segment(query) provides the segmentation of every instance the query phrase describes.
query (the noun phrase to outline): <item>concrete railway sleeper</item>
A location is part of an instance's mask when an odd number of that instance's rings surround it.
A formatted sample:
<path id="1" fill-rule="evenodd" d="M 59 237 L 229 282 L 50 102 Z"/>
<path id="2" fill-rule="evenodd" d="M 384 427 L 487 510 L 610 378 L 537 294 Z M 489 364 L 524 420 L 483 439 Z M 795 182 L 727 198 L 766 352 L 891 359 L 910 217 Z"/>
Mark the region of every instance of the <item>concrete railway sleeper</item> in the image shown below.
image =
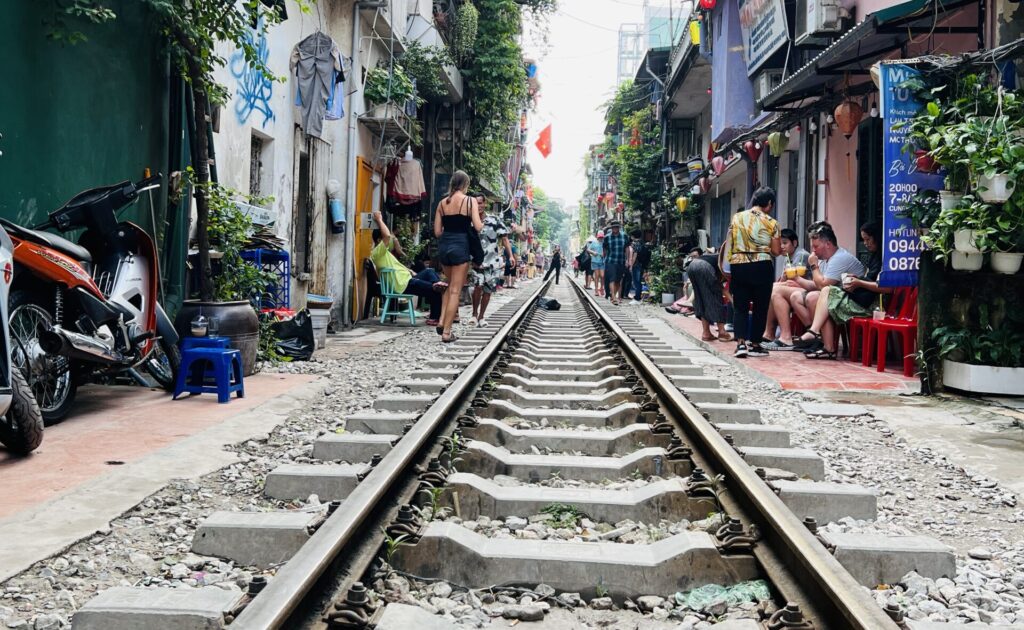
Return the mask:
<path id="1" fill-rule="evenodd" d="M 899 610 L 882 610 L 861 586 L 892 582 L 911 570 L 936 577 L 955 573 L 952 551 L 926 537 L 886 538 L 816 532 L 816 525 L 846 517 L 873 519 L 877 509 L 872 489 L 821 481 L 824 463 L 815 453 L 791 446 L 788 430 L 761 424 L 759 408 L 744 405 L 722 382 L 702 376 L 697 347 L 677 347 L 660 339 L 627 311 L 598 301 L 570 282 L 571 288 L 542 285 L 493 314 L 490 328 L 470 332 L 402 385 L 408 394 L 379 397 L 372 411 L 347 416 L 346 433 L 321 436 L 311 455 L 323 463 L 281 466 L 266 477 L 265 493 L 282 498 L 315 495 L 333 502 L 325 512 L 215 513 L 198 527 L 193 551 L 259 567 L 279 567 L 273 578 L 254 580 L 245 596 L 223 589 L 110 589 L 87 603 L 74 617 L 74 628 L 376 628 L 380 630 L 486 627 L 492 617 L 522 620 L 521 628 L 585 628 L 643 614 L 668 624 L 736 630 L 799 628 L 896 629 L 903 623 Z M 706 612 L 691 599 L 711 586 L 758 594 Z M 535 301 L 544 292 L 563 303 L 560 312 L 537 309 Z"/>

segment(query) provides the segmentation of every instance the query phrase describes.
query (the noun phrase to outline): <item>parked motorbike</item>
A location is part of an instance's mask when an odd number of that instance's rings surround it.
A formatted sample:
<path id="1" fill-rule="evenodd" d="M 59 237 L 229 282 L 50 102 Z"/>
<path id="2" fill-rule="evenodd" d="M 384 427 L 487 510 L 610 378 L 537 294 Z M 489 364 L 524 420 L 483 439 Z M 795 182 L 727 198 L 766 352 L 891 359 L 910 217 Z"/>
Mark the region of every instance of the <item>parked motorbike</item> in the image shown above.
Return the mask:
<path id="1" fill-rule="evenodd" d="M 0 304 L 0 387 L 0 441 L 9 451 L 18 455 L 25 455 L 36 449 L 42 443 L 44 426 L 40 410 L 23 371 L 14 364 L 11 354 L 19 355 L 17 348 L 12 354 L 12 342 L 17 347 L 17 341 L 13 339 L 4 323 L 8 321 L 8 295 L 14 273 L 13 260 L 14 245 L 7 233 L 0 227 Z"/>
<path id="2" fill-rule="evenodd" d="M 130 181 L 83 191 L 49 214 L 48 220 L 30 229 L 0 219 L 14 241 L 14 278 L 10 299 L 10 329 L 25 351 L 18 354 L 46 423 L 56 422 L 68 415 L 79 383 L 126 374 L 142 384 L 149 384 L 137 370 L 142 367 L 165 389 L 172 391 L 180 363 L 177 332 L 158 301 L 158 255 L 153 239 L 134 223 L 118 220 L 117 213 L 132 204 L 142 192 L 159 187 L 160 174 L 134 183 Z M 84 229 L 77 244 L 45 229 L 66 233 Z"/>

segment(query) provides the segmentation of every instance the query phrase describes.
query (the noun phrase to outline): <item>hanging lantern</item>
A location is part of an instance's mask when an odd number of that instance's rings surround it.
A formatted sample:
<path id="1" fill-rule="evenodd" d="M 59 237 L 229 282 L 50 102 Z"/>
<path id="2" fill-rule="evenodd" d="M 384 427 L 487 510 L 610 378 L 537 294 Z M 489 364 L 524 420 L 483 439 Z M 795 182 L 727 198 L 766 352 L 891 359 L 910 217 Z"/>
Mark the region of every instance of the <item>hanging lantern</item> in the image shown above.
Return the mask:
<path id="1" fill-rule="evenodd" d="M 779 157 L 782 155 L 784 148 L 783 135 L 779 132 L 772 132 L 767 139 L 767 143 L 770 153 L 774 157 Z"/>
<path id="2" fill-rule="evenodd" d="M 716 176 L 721 176 L 725 169 L 725 159 L 721 156 L 714 156 L 711 161 L 712 168 Z"/>
<path id="3" fill-rule="evenodd" d="M 702 191 L 700 186 L 699 185 L 695 185 L 690 189 L 691 196 L 702 194 Z"/>
<path id="4" fill-rule="evenodd" d="M 711 188 L 711 183 L 708 177 L 704 176 L 699 179 L 698 184 L 700 188 L 701 192 L 706 194 Z"/>
<path id="5" fill-rule="evenodd" d="M 689 197 L 680 196 L 675 199 L 675 204 L 680 213 L 684 213 L 688 206 L 690 201 Z"/>
<path id="6" fill-rule="evenodd" d="M 718 0 L 700 0 L 700 5 L 703 10 L 708 11 L 712 11 L 716 6 Z"/>
<path id="7" fill-rule="evenodd" d="M 700 46 L 700 23 L 694 19 L 689 22 L 689 33 L 691 45 L 696 46 Z"/>
<path id="8" fill-rule="evenodd" d="M 839 129 L 848 140 L 852 135 L 856 130 L 864 114 L 863 108 L 857 102 L 850 100 L 846 100 L 838 105 L 834 111 L 834 116 Z"/>
<path id="9" fill-rule="evenodd" d="M 747 140 L 743 146 L 744 150 L 749 159 L 753 162 L 757 162 L 763 150 L 761 143 L 753 140 Z"/>

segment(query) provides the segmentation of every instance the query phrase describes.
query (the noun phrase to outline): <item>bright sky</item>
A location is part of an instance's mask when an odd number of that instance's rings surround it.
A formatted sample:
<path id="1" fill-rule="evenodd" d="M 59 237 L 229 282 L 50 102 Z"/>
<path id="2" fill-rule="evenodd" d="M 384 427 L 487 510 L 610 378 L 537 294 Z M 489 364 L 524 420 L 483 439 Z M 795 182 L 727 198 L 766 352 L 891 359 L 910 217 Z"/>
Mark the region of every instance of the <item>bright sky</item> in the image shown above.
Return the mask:
<path id="1" fill-rule="evenodd" d="M 528 160 L 534 172 L 534 182 L 554 198 L 561 198 L 569 205 L 576 204 L 586 187 L 582 159 L 588 145 L 602 141 L 604 124 L 602 104 L 613 95 L 616 81 L 618 31 L 620 23 L 642 23 L 644 0 L 559 0 L 559 11 L 551 17 L 547 54 L 538 58 L 538 72 L 541 88 L 538 110 L 531 120 Z M 534 145 L 537 135 L 548 123 L 552 124 L 552 153 L 546 158 L 542 157 Z M 538 50 L 526 42 L 526 53 L 538 56 Z"/>

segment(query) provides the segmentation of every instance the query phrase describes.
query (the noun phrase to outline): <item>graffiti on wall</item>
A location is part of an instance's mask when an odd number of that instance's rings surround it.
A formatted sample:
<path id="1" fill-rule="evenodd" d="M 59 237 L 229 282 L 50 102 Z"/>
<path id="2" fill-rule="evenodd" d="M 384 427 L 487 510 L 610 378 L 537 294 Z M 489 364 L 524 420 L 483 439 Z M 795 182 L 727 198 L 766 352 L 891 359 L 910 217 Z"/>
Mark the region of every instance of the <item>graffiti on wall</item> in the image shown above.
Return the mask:
<path id="1" fill-rule="evenodd" d="M 255 111 L 264 117 L 260 125 L 265 127 L 268 122 L 274 120 L 275 116 L 270 102 L 273 95 L 273 79 L 248 63 L 242 50 L 237 50 L 231 57 L 229 69 L 232 75 L 237 81 L 234 110 L 239 124 L 246 124 Z M 266 66 L 269 58 L 269 49 L 265 32 L 260 23 L 255 30 L 259 34 L 257 39 L 251 32 L 247 37 L 249 41 L 255 48 L 257 57 L 263 66 Z"/>

